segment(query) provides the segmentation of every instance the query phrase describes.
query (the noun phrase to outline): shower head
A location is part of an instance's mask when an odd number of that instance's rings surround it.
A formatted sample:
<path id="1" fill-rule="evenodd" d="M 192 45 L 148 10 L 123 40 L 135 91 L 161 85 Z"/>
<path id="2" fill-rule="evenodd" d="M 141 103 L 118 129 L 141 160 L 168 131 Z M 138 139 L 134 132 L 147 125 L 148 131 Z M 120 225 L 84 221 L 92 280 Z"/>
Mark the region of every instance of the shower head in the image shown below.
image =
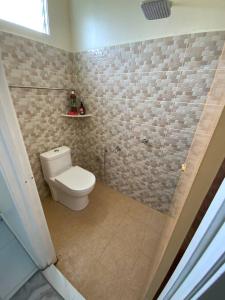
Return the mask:
<path id="1" fill-rule="evenodd" d="M 169 0 L 146 0 L 141 3 L 141 7 L 146 19 L 150 20 L 154 20 L 169 17 L 171 14 L 171 4 Z"/>

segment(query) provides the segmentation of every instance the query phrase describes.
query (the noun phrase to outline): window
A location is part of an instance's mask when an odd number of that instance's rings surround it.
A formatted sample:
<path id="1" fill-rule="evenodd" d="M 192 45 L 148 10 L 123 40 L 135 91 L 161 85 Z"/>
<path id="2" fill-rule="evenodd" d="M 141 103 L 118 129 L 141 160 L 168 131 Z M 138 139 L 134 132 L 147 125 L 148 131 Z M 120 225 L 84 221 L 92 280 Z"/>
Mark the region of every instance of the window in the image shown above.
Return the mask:
<path id="1" fill-rule="evenodd" d="M 20 25 L 33 30 L 47 34 L 49 34 L 48 14 L 47 7 L 47 0 L 0 0 L 0 19 L 13 23 Z"/>

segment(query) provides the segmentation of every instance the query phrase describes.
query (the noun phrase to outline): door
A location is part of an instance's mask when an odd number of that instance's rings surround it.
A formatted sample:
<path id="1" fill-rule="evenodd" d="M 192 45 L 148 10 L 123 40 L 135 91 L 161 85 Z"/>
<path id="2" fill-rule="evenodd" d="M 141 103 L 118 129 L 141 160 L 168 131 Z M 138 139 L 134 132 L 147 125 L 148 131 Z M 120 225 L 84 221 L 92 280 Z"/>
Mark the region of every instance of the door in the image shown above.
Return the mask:
<path id="1" fill-rule="evenodd" d="M 45 268 L 56 261 L 56 256 L 38 193 L 31 168 L 21 132 L 8 87 L 1 59 L 0 57 L 0 177 L 1 181 L 0 210 L 1 216 L 5 222 L 13 232 L 29 254 L 37 266 L 41 269 Z"/>
<path id="2" fill-rule="evenodd" d="M 203 219 L 181 260 L 158 299 L 161 300 L 167 300 L 171 299 L 175 300 L 182 299 L 199 299 L 225 272 L 225 178 L 221 185 Z"/>

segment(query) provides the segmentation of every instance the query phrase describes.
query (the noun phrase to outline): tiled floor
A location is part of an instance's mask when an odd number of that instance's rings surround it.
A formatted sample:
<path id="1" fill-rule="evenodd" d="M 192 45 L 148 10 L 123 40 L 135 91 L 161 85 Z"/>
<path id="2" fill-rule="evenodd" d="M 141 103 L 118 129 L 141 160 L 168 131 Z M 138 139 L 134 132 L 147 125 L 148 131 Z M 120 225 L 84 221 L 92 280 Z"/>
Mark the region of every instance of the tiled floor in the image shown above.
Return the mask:
<path id="1" fill-rule="evenodd" d="M 22 286 L 20 290 L 10 299 L 13 300 L 27 300 L 25 299 L 34 300 L 63 300 L 63 299 L 53 288 L 44 277 L 40 272 L 38 272 Z"/>
<path id="2" fill-rule="evenodd" d="M 47 220 L 59 261 L 58 260 L 57 266 L 66 276 L 73 285 L 89 300 L 134 300 L 143 299 L 143 295 L 150 277 L 154 262 L 162 247 L 161 239 L 163 230 L 170 218 L 125 196 L 98 182 L 94 190 L 90 196 L 90 202 L 87 208 L 79 212 L 75 212 L 50 199 L 46 199 L 43 204 Z"/>

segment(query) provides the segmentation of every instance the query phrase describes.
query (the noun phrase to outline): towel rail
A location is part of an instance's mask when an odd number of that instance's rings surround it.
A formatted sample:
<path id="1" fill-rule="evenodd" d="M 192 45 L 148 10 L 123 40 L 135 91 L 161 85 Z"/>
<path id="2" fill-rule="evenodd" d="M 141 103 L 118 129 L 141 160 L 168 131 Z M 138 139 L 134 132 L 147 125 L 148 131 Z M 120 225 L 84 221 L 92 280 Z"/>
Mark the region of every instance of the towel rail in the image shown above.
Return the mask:
<path id="1" fill-rule="evenodd" d="M 15 85 L 11 85 L 10 83 L 9 88 L 16 88 L 31 89 L 47 90 L 56 90 L 69 91 L 73 89 L 71 88 L 62 88 L 46 87 L 31 86 Z"/>

